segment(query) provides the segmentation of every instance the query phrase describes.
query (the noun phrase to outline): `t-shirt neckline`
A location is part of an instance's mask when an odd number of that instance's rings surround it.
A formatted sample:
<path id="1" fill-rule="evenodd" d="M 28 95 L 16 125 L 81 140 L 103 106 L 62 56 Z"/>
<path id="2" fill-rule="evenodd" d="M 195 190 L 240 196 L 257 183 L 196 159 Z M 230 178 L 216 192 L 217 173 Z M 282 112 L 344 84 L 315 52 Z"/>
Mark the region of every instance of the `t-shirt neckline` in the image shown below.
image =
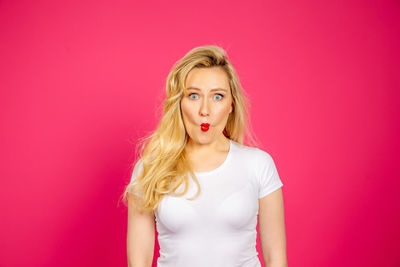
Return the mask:
<path id="1" fill-rule="evenodd" d="M 220 165 L 216 168 L 210 171 L 204 172 L 195 172 L 193 173 L 197 176 L 205 176 L 213 174 L 217 172 L 223 168 L 227 165 L 230 159 L 232 152 L 233 143 L 231 139 L 229 139 L 229 150 L 227 155 L 225 159 L 221 165 Z"/>

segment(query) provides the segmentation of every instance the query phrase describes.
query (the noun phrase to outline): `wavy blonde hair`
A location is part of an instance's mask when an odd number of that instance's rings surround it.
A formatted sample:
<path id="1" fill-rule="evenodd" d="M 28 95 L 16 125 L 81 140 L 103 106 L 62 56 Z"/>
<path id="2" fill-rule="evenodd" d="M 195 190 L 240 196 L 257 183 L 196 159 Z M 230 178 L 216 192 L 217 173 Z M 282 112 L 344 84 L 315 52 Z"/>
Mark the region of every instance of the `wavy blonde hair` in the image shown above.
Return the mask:
<path id="1" fill-rule="evenodd" d="M 124 203 L 132 195 L 141 196 L 141 206 L 137 208 L 142 211 L 152 211 L 156 210 L 163 196 L 169 194 L 176 196 L 183 196 L 189 189 L 189 172 L 199 188 L 193 199 L 199 195 L 201 190 L 200 185 L 185 155 L 184 149 L 188 139 L 188 135 L 185 129 L 181 112 L 180 101 L 186 91 L 185 84 L 189 72 L 195 68 L 201 68 L 220 67 L 225 71 L 228 77 L 233 101 L 233 109 L 228 118 L 223 134 L 228 138 L 243 145 L 246 136 L 250 145 L 257 145 L 250 125 L 249 108 L 249 101 L 242 88 L 237 74 L 224 49 L 215 45 L 194 47 L 182 58 L 174 64 L 166 80 L 166 98 L 163 103 L 162 117 L 155 131 L 137 141 L 141 145 L 137 162 L 132 164 L 135 178 L 127 185 L 123 194 Z M 185 188 L 183 192 L 177 194 L 175 190 L 185 183 Z M 136 173 L 139 165 L 142 173 Z"/>

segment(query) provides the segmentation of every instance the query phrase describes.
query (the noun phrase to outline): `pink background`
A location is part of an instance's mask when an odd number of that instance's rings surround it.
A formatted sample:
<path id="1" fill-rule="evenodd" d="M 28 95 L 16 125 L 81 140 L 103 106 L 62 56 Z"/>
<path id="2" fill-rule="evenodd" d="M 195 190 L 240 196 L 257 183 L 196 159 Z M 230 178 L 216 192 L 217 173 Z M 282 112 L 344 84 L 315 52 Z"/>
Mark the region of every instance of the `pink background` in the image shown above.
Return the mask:
<path id="1" fill-rule="evenodd" d="M 400 20 L 400 5 L 398 1 L 195 1 L 145 1 L 139 4 L 128 1 L 48 1 L 0 1 L 0 145 L 1 149 L 0 190 L 0 266 L 126 266 L 126 240 L 127 208 L 118 200 L 129 177 L 137 139 L 155 128 L 164 94 L 165 79 L 173 63 L 196 45 L 218 44 L 226 49 L 251 100 L 253 129 L 262 143 L 261 148 L 273 156 L 283 183 L 287 233 L 288 266 L 400 266 L 399 158 Z M 159 248 L 156 242 L 155 259 Z"/>

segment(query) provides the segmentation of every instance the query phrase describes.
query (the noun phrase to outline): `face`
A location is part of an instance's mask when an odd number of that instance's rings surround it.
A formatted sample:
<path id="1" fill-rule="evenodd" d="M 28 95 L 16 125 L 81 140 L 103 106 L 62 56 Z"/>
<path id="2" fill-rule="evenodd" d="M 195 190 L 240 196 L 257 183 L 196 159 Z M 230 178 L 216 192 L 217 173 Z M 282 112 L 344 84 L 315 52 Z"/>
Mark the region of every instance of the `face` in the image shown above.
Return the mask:
<path id="1" fill-rule="evenodd" d="M 203 144 L 212 142 L 221 137 L 223 131 L 226 125 L 229 115 L 232 111 L 232 98 L 231 91 L 227 75 L 221 67 L 212 67 L 210 68 L 195 68 L 190 71 L 187 77 L 185 85 L 186 91 L 181 100 L 181 108 L 183 120 L 186 130 L 191 140 Z M 208 123 L 210 127 L 202 126 L 203 123 Z"/>

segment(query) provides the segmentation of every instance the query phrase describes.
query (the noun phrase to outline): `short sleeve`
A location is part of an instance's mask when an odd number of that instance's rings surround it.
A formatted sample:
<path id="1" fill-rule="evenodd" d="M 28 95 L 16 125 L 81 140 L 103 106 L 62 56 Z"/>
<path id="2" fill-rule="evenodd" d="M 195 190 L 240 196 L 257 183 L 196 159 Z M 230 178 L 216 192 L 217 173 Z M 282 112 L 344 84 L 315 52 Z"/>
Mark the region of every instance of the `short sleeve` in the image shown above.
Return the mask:
<path id="1" fill-rule="evenodd" d="M 137 178 L 143 170 L 143 164 L 141 160 L 139 160 L 135 165 L 131 176 L 130 183 L 127 190 L 130 193 L 134 192 L 133 191 L 133 185 L 137 184 L 136 176 Z M 137 196 L 141 196 L 143 195 L 138 192 L 134 194 Z"/>
<path id="2" fill-rule="evenodd" d="M 283 184 L 280 178 L 276 167 L 273 159 L 266 151 L 260 150 L 261 152 L 259 164 L 258 176 L 259 180 L 259 199 L 264 197 L 283 186 Z"/>

